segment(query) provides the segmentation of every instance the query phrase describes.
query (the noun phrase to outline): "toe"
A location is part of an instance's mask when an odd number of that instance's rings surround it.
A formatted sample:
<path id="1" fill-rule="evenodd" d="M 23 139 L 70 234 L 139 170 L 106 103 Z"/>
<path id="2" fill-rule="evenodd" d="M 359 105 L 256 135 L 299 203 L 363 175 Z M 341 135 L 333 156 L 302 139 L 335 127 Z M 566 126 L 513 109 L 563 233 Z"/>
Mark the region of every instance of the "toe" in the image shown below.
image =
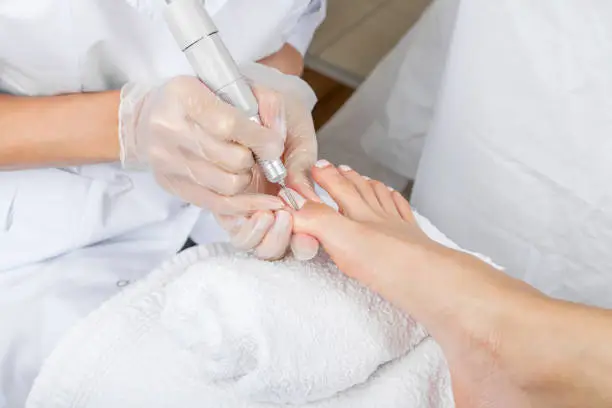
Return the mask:
<path id="1" fill-rule="evenodd" d="M 377 198 L 384 213 L 388 216 L 396 218 L 400 218 L 400 215 L 396 207 L 396 205 L 393 199 L 393 190 L 384 184 L 378 181 L 372 181 L 373 188 Z"/>
<path id="2" fill-rule="evenodd" d="M 355 188 L 363 199 L 372 209 L 376 211 L 380 211 L 381 207 L 377 198 L 372 184 L 369 179 L 362 176 L 347 166 L 342 165 L 338 168 L 344 176 L 353 184 Z"/>
<path id="3" fill-rule="evenodd" d="M 392 254 L 403 253 L 405 249 L 403 243 L 385 233 L 380 234 L 376 229 L 371 227 L 372 223 L 361 223 L 340 214 L 330 207 L 320 203 L 307 202 L 301 210 L 293 213 L 294 225 L 294 232 L 309 235 L 316 238 L 320 243 L 322 247 L 342 272 L 364 283 L 380 293 L 387 287 L 396 288 L 397 282 L 393 276 L 385 277 L 386 273 L 395 270 L 395 268 L 381 268 L 381 262 L 394 262 Z"/>
<path id="4" fill-rule="evenodd" d="M 363 236 L 363 231 L 358 223 L 337 212 L 332 208 L 324 204 L 307 202 L 301 210 L 293 213 L 293 227 L 294 233 L 311 236 L 317 239 L 328 253 L 334 258 L 341 255 L 350 253 L 356 249 L 351 247 L 350 243 L 355 241 L 355 237 Z"/>
<path id="5" fill-rule="evenodd" d="M 360 219 L 372 211 L 363 199 L 353 183 L 348 179 L 335 167 L 325 160 L 320 160 L 314 167 L 312 173 L 314 179 L 331 197 L 338 205 L 341 212 L 354 219 Z"/>
<path id="6" fill-rule="evenodd" d="M 303 261 L 307 261 L 313 259 L 317 254 L 319 250 L 319 242 L 313 237 L 309 235 L 296 233 L 292 236 L 290 245 L 292 252 L 296 259 Z"/>
<path id="7" fill-rule="evenodd" d="M 392 193 L 392 197 L 398 212 L 402 218 L 406 221 L 411 222 L 415 221 L 414 215 L 411 207 L 408 201 L 399 193 L 399 192 L 395 191 Z"/>

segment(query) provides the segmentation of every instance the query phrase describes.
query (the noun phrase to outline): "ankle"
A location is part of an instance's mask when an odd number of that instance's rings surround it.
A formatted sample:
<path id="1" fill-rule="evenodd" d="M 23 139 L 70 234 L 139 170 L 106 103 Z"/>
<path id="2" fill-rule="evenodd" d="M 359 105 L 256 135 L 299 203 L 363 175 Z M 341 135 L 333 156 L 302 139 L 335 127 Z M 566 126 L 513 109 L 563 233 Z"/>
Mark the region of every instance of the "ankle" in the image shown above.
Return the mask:
<path id="1" fill-rule="evenodd" d="M 441 306 L 436 308 L 432 307 L 433 301 L 428 304 L 429 312 L 423 321 L 430 332 L 450 354 L 472 353 L 476 363 L 499 368 L 499 375 L 507 378 L 508 382 L 520 386 L 525 379 L 537 378 L 541 373 L 540 368 L 536 370 L 522 359 L 526 348 L 530 348 L 532 332 L 541 321 L 541 317 L 533 312 L 545 297 L 525 283 L 512 278 L 470 255 L 450 250 L 437 251 L 439 267 L 434 270 L 442 270 L 436 302 Z"/>
<path id="2" fill-rule="evenodd" d="M 560 384 L 565 380 L 558 375 L 563 371 L 564 358 L 558 350 L 552 348 L 554 333 L 549 332 L 549 319 L 553 301 L 540 294 L 521 282 L 517 282 L 513 285 L 508 285 L 505 290 L 498 292 L 491 290 L 490 295 L 482 300 L 482 307 L 466 308 L 464 314 L 458 319 L 461 332 L 478 351 L 477 361 L 489 361 L 496 370 L 497 377 L 518 395 L 521 395 L 535 406 L 560 406 L 550 402 L 558 399 L 560 386 L 565 389 L 572 384 Z M 477 313 L 479 318 L 473 318 Z"/>

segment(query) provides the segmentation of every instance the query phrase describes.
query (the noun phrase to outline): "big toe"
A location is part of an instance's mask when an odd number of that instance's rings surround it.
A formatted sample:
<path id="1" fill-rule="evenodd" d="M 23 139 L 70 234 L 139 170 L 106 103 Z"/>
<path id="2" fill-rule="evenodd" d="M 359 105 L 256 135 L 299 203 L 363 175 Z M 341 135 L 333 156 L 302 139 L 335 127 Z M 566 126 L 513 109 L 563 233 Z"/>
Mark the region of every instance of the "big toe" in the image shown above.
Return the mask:
<path id="1" fill-rule="evenodd" d="M 297 233 L 292 236 L 290 245 L 292 252 L 296 259 L 303 261 L 307 261 L 313 259 L 317 254 L 319 250 L 319 243 L 316 238 L 309 235 Z"/>
<path id="2" fill-rule="evenodd" d="M 332 208 L 324 204 L 307 202 L 302 209 L 294 214 L 294 232 L 300 234 L 306 234 L 314 237 L 319 241 L 330 256 L 334 257 L 335 254 L 344 250 L 351 246 L 361 228 L 359 224 L 338 213 Z"/>
<path id="3" fill-rule="evenodd" d="M 345 225 L 346 221 L 343 216 L 330 207 L 324 204 L 306 201 L 300 210 L 294 213 L 294 233 L 307 234 L 313 236 L 321 241 L 327 238 L 328 234 L 324 225 Z"/>
<path id="4" fill-rule="evenodd" d="M 294 214 L 294 232 L 310 235 L 318 240 L 324 249 L 341 271 L 347 275 L 360 281 L 376 290 L 393 285 L 385 285 L 384 279 L 377 277 L 381 270 L 386 271 L 385 264 L 394 260 L 385 254 L 401 254 L 401 247 L 398 251 L 391 248 L 393 243 L 388 240 L 385 235 L 378 234 L 362 223 L 350 219 L 323 204 L 308 202 L 302 209 Z M 380 284 L 375 283 L 376 279 L 384 281 Z"/>

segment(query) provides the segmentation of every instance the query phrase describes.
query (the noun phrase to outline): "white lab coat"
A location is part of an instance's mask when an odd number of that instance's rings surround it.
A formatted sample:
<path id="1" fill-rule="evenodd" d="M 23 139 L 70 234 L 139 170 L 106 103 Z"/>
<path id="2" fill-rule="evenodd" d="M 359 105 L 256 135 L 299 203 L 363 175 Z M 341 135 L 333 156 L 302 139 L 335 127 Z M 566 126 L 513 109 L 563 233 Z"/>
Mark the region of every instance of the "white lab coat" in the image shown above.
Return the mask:
<path id="1" fill-rule="evenodd" d="M 158 187 L 150 173 L 124 172 L 116 163 L 78 167 L 0 172 L 0 407 L 21 407 L 42 361 L 65 331 L 102 302 L 179 250 L 194 227 L 201 211 L 171 196 Z M 178 74 L 191 74 L 191 69 L 164 25 L 160 11 L 164 1 L 113 0 L 39 1 L 3 0 L 0 8 L 0 92 L 20 95 L 49 95 L 117 89 L 127 81 L 155 81 Z M 277 51 L 286 41 L 304 52 L 324 14 L 324 0 L 273 0 L 253 2 L 249 0 L 207 0 L 206 4 L 230 50 L 239 63 L 253 61 Z M 208 241 L 216 241 L 224 236 L 209 216 Z"/>
<path id="2" fill-rule="evenodd" d="M 366 90 L 381 89 L 388 94 L 375 98 L 364 92 L 337 119 L 342 122 L 329 125 L 324 136 L 331 139 L 342 123 L 359 120 L 371 110 L 362 132 L 357 134 L 363 149 L 380 164 L 407 178 L 417 173 L 412 205 L 460 245 L 490 256 L 510 272 L 552 296 L 612 308 L 612 40 L 612 2 L 596 0 L 437 0 L 420 22 L 365 85 Z M 381 77 L 380 69 L 393 74 Z"/>

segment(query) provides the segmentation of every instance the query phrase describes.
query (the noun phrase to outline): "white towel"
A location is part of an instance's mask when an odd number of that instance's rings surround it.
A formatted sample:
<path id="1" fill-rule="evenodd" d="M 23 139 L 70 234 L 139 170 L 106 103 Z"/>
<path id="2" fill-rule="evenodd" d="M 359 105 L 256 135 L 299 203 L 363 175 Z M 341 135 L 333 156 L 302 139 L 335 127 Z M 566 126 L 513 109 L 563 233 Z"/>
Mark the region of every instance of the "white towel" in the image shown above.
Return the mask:
<path id="1" fill-rule="evenodd" d="M 223 381 L 228 388 L 250 401 L 301 404 L 331 397 L 357 384 L 364 383 L 380 366 L 405 354 L 427 336 L 423 329 L 378 296 L 346 277 L 328 259 L 322 258 L 307 263 L 291 260 L 273 263 L 261 261 L 245 255 L 233 254 L 229 256 L 212 258 L 189 267 L 181 277 L 166 287 L 166 305 L 161 314 L 161 323 L 184 350 L 188 351 L 201 374 L 201 380 L 207 383 Z"/>
<path id="2" fill-rule="evenodd" d="M 142 281 L 136 283 L 105 304 L 70 332 L 47 360 L 28 399 L 27 408 L 160 408 L 164 407 L 199 408 L 267 408 L 285 406 L 320 408 L 364 408 L 453 407 L 449 376 L 441 351 L 420 326 L 377 296 L 343 275 L 325 257 L 306 264 L 291 260 L 269 263 L 236 253 L 223 243 L 186 251 Z M 446 238 L 429 225 L 431 237 L 443 242 Z"/>

